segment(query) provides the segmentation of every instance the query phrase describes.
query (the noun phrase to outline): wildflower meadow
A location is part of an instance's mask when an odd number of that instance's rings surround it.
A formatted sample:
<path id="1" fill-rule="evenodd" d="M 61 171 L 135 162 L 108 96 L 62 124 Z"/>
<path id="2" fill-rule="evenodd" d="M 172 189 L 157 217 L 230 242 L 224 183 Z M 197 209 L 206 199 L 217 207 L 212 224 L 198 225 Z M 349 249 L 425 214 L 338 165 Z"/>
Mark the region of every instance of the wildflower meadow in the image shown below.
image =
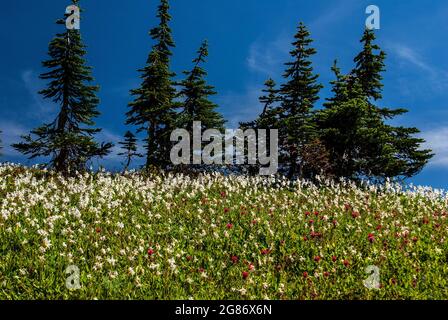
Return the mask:
<path id="1" fill-rule="evenodd" d="M 382 186 L 318 179 L 314 184 L 300 180 L 294 182 L 280 177 L 249 177 L 214 173 L 189 176 L 179 174 L 145 175 L 138 173 L 113 174 L 105 172 L 80 174 L 69 179 L 50 171 L 5 164 L 0 167 L 0 299 L 254 299 L 299 300 L 320 299 L 448 299 L 447 193 L 439 190 L 386 183 Z M 76 287 L 70 286 L 74 274 L 70 270 L 79 272 Z"/>

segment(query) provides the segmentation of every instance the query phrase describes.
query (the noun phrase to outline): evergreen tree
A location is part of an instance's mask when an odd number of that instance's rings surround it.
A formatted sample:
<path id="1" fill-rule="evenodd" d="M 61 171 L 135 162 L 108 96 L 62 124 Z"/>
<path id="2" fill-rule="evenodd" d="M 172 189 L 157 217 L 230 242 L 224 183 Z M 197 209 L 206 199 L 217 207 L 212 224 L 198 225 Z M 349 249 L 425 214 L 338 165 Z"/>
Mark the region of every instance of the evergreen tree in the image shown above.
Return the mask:
<path id="1" fill-rule="evenodd" d="M 49 50 L 50 59 L 43 62 L 43 66 L 51 70 L 42 74 L 40 78 L 49 81 L 48 87 L 39 92 L 45 99 L 50 99 L 61 107 L 56 119 L 52 123 L 43 125 L 31 131 L 30 135 L 21 137 L 24 141 L 12 146 L 17 150 L 31 158 L 42 157 L 52 157 L 48 165 L 59 172 L 66 174 L 71 174 L 78 170 L 83 170 L 89 160 L 95 157 L 102 157 L 108 154 L 112 144 L 108 143 L 99 144 L 95 142 L 93 136 L 102 130 L 94 127 L 93 118 L 100 116 L 97 107 L 99 100 L 96 95 L 99 87 L 92 84 L 91 68 L 85 65 L 84 57 L 86 53 L 79 30 L 66 30 L 58 34 L 50 43 Z M 65 18 L 57 21 L 58 25 L 65 25 Z M 76 6 L 78 1 L 72 1 Z"/>
<path id="2" fill-rule="evenodd" d="M 127 131 L 124 136 L 124 141 L 118 143 L 123 147 L 120 148 L 124 151 L 123 152 L 118 154 L 120 156 L 124 156 L 126 157 L 126 161 L 124 171 L 127 171 L 134 157 L 142 157 L 144 156 L 137 152 L 137 139 L 133 133 L 129 131 Z"/>
<path id="3" fill-rule="evenodd" d="M 302 22 L 300 23 L 297 34 L 295 36 L 294 48 L 290 53 L 294 61 L 286 63 L 287 69 L 283 76 L 287 82 L 281 86 L 280 92 L 282 99 L 282 110 L 280 128 L 283 129 L 280 133 L 282 147 L 287 156 L 285 160 L 289 167 L 289 177 L 293 177 L 297 175 L 302 176 L 302 164 L 300 160 L 300 151 L 306 144 L 312 140 L 315 133 L 314 125 L 312 121 L 313 109 L 314 105 L 319 99 L 318 95 L 323 86 L 317 83 L 318 75 L 313 73 L 311 58 L 316 52 L 315 48 L 310 47 L 313 41 L 310 37 L 310 33 Z M 297 172 L 298 167 L 300 171 Z"/>
<path id="4" fill-rule="evenodd" d="M 202 68 L 201 64 L 205 63 L 208 56 L 208 45 L 206 41 L 204 41 L 197 53 L 199 55 L 193 60 L 194 68 L 190 71 L 185 71 L 184 74 L 186 78 L 180 82 L 181 89 L 179 93 L 180 97 L 184 98 L 184 102 L 181 104 L 183 109 L 179 116 L 178 127 L 186 129 L 192 132 L 193 121 L 200 121 L 202 125 L 202 130 L 213 129 L 224 130 L 225 121 L 220 113 L 216 111 L 217 105 L 209 100 L 209 97 L 216 94 L 213 86 L 208 85 L 205 79 L 207 75 L 206 71 Z"/>
<path id="5" fill-rule="evenodd" d="M 411 177 L 421 171 L 432 156 L 431 151 L 420 149 L 425 140 L 414 137 L 420 131 L 416 128 L 396 127 L 388 124 L 388 120 L 408 111 L 404 109 L 379 108 L 373 102 L 382 98 L 382 74 L 385 70 L 384 60 L 386 56 L 379 46 L 373 43 L 376 34 L 371 30 L 366 30 L 361 41 L 365 44 L 363 50 L 355 59 L 356 66 L 349 76 L 342 75 L 336 64 L 333 68 L 337 79 L 332 82 L 334 96 L 324 104 L 325 108 L 317 114 L 317 121 L 321 134 L 321 139 L 329 150 L 335 173 L 339 177 L 344 177 L 353 179 L 368 178 L 379 181 L 383 181 L 387 178 L 404 178 Z"/>
<path id="6" fill-rule="evenodd" d="M 281 100 L 279 96 L 279 91 L 276 87 L 276 82 L 270 77 L 265 83 L 265 88 L 261 91 L 265 94 L 258 99 L 263 106 L 263 110 L 256 122 L 257 129 L 278 129 L 278 118 L 281 112 L 279 106 L 277 105 Z"/>
<path id="7" fill-rule="evenodd" d="M 263 107 L 262 113 L 253 121 L 247 122 L 241 122 L 239 126 L 241 130 L 254 129 L 254 130 L 261 129 L 269 130 L 274 129 L 278 129 L 279 125 L 279 116 L 281 112 L 277 102 L 280 102 L 279 91 L 276 87 L 275 81 L 270 77 L 264 84 L 265 88 L 262 89 L 263 95 L 258 98 Z M 258 165 L 246 165 L 247 170 L 251 174 L 256 174 L 259 170 L 260 166 Z M 270 138 L 269 131 L 267 131 L 266 140 L 266 146 L 269 146 L 270 142 Z M 257 144 L 257 153 L 260 147 Z M 259 139 L 255 142 L 258 143 Z M 245 151 L 247 153 L 247 147 Z"/>
<path id="8" fill-rule="evenodd" d="M 172 78 L 176 75 L 170 71 L 170 65 L 171 49 L 174 45 L 169 24 L 171 17 L 169 14 L 169 5 L 168 0 L 161 0 L 158 10 L 159 25 L 150 31 L 150 35 L 155 42 L 149 55 L 146 66 L 140 70 L 142 82 L 140 88 L 130 91 L 135 98 L 129 105 L 130 109 L 127 115 L 127 119 L 126 123 L 139 126 L 139 132 L 145 131 L 146 135 L 146 168 L 154 167 L 159 168 L 165 168 L 169 163 L 170 143 L 170 133 L 174 129 L 176 113 L 174 109 L 178 106 L 173 102 L 176 92 Z"/>
<path id="9" fill-rule="evenodd" d="M 381 73 L 385 71 L 385 62 L 386 55 L 384 51 L 382 51 L 378 45 L 373 43 L 376 38 L 373 30 L 366 28 L 360 42 L 363 43 L 363 50 L 355 57 L 354 61 L 356 65 L 355 69 L 351 72 L 353 76 L 352 80 L 356 80 L 361 87 L 362 91 L 369 99 L 378 100 L 382 98 L 382 90 L 383 86 L 382 82 L 383 78 Z M 354 83 L 354 81 L 350 81 L 350 85 Z"/>

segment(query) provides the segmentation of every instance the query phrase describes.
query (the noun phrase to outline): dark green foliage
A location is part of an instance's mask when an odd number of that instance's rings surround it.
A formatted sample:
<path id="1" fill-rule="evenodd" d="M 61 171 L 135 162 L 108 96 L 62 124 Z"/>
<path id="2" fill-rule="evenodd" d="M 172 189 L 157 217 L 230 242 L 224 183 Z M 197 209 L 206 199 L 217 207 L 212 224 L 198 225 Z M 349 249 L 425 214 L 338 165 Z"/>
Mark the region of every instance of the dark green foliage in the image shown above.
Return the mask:
<path id="1" fill-rule="evenodd" d="M 98 117 L 97 105 L 99 101 L 96 95 L 99 87 L 92 84 L 91 68 L 85 65 L 84 55 L 86 54 L 85 47 L 82 42 L 79 30 L 66 30 L 58 35 L 50 42 L 49 49 L 50 59 L 43 62 L 43 66 L 51 70 L 39 76 L 40 78 L 49 81 L 48 87 L 39 92 L 45 99 L 50 99 L 61 107 L 59 113 L 54 121 L 31 131 L 30 135 L 22 137 L 24 141 L 12 146 L 16 149 L 31 158 L 42 157 L 50 157 L 49 166 L 64 174 L 70 174 L 85 169 L 86 163 L 94 157 L 102 157 L 108 154 L 112 144 L 108 143 L 99 144 L 93 140 L 93 136 L 102 130 L 94 128 L 93 118 Z M 58 20 L 58 25 L 65 25 L 65 20 Z"/>
<path id="2" fill-rule="evenodd" d="M 210 101 L 209 97 L 216 94 L 213 86 L 208 85 L 205 78 L 208 75 L 201 65 L 206 62 L 206 58 L 208 55 L 208 45 L 206 41 L 204 41 L 197 53 L 199 55 L 193 60 L 194 68 L 190 71 L 185 71 L 184 74 L 186 78 L 180 82 L 181 89 L 178 96 L 183 98 L 182 109 L 181 113 L 179 115 L 177 124 L 179 128 L 187 129 L 190 132 L 192 132 L 193 121 L 200 121 L 202 125 L 202 130 L 213 129 L 224 130 L 225 121 L 220 113 L 216 111 L 217 105 Z"/>
<path id="3" fill-rule="evenodd" d="M 421 150 L 421 145 L 425 141 L 414 136 L 420 132 L 417 128 L 396 127 L 388 124 L 387 120 L 408 111 L 401 109 L 379 108 L 371 102 L 382 98 L 382 73 L 385 69 L 385 53 L 373 42 L 376 38 L 372 30 L 366 30 L 361 41 L 364 45 L 363 51 L 355 58 L 356 68 L 347 76 L 341 74 L 340 70 L 335 64 L 332 69 L 336 76 L 336 80 L 332 82 L 333 97 L 324 104 L 325 109 L 317 113 L 316 122 L 320 130 L 321 139 L 329 152 L 335 175 L 352 179 L 368 178 L 377 181 L 383 181 L 387 178 L 404 178 L 411 177 L 420 172 L 433 155 L 430 150 Z"/>
<path id="4" fill-rule="evenodd" d="M 142 157 L 144 156 L 137 152 L 137 139 L 133 133 L 129 131 L 127 131 L 124 136 L 124 141 L 118 143 L 120 144 L 123 151 L 124 152 L 117 154 L 120 156 L 124 156 L 126 159 L 124 171 L 127 171 L 134 157 Z"/>
<path id="5" fill-rule="evenodd" d="M 323 86 L 317 83 L 318 75 L 314 74 L 312 65 L 311 58 L 316 52 L 315 48 L 310 47 L 313 41 L 310 37 L 310 33 L 306 28 L 303 23 L 300 23 L 297 34 L 295 36 L 294 48 L 290 53 L 294 61 L 286 63 L 287 69 L 283 76 L 287 82 L 281 86 L 280 92 L 282 101 L 281 105 L 280 136 L 280 142 L 282 150 L 287 156 L 281 161 L 289 167 L 289 177 L 293 177 L 297 175 L 302 176 L 302 165 L 299 154 L 301 149 L 315 137 L 315 127 L 312 121 L 313 109 L 314 105 L 319 99 L 319 93 Z"/>
<path id="6" fill-rule="evenodd" d="M 178 106 L 173 101 L 176 95 L 176 91 L 172 79 L 174 73 L 170 72 L 170 63 L 171 49 L 174 45 L 169 24 L 171 17 L 169 14 L 169 5 L 167 0 L 162 0 L 158 10 L 159 25 L 151 30 L 150 34 L 155 43 L 149 56 L 145 67 L 140 70 L 142 82 L 140 88 L 130 91 L 134 97 L 134 101 L 129 104 L 130 109 L 127 115 L 127 119 L 126 123 L 139 126 L 139 132 L 145 131 L 146 135 L 146 168 L 150 170 L 150 167 L 160 168 L 164 168 L 169 165 L 169 154 L 171 145 L 170 138 L 170 134 L 175 126 L 175 119 L 176 115 L 175 108 Z"/>
<path id="7" fill-rule="evenodd" d="M 263 107 L 262 113 L 258 116 L 256 120 L 249 122 L 241 122 L 239 126 L 241 130 L 255 129 L 253 130 L 263 129 L 267 130 L 266 141 L 266 145 L 269 146 L 270 140 L 269 130 L 274 129 L 278 129 L 280 125 L 279 120 L 280 122 L 279 116 L 280 118 L 281 110 L 279 104 L 281 100 L 279 95 L 279 91 L 275 82 L 271 77 L 264 83 L 265 87 L 262 91 L 264 95 L 260 96 L 259 100 Z M 255 174 L 259 172 L 260 166 L 258 165 L 246 165 L 247 170 L 251 174 Z M 259 150 L 259 146 L 257 144 L 257 150 Z M 258 143 L 259 141 L 255 141 Z"/>

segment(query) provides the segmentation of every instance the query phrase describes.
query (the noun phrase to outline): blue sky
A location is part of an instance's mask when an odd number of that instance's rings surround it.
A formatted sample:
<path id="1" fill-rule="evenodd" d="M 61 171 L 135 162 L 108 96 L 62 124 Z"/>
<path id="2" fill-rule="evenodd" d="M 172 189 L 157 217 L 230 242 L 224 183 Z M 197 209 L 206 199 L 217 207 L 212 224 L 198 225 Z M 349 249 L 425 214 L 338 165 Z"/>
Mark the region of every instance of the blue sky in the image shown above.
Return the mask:
<path id="1" fill-rule="evenodd" d="M 378 42 L 388 55 L 384 94 L 381 105 L 408 108 L 410 112 L 393 123 L 421 128 L 423 136 L 437 155 L 420 175 L 412 179 L 413 183 L 448 188 L 448 59 L 447 25 L 448 5 L 444 0 L 419 1 L 415 0 L 400 1 L 378 0 L 372 1 L 351 0 L 171 0 L 173 33 L 176 44 L 171 68 L 178 74 L 191 67 L 191 60 L 203 39 L 209 39 L 210 55 L 206 67 L 209 74 L 208 80 L 220 92 L 214 99 L 229 122 L 228 126 L 233 129 L 239 121 L 249 120 L 259 113 L 261 108 L 257 101 L 263 83 L 269 75 L 280 82 L 284 62 L 288 61 L 291 39 L 300 20 L 309 27 L 318 53 L 313 60 L 315 69 L 325 87 L 321 94 L 322 99 L 329 95 L 329 83 L 332 79 L 330 68 L 334 59 L 338 59 L 344 72 L 351 70 L 353 58 L 360 49 L 359 41 L 366 17 L 365 10 L 368 5 L 375 4 L 381 9 L 381 28 L 378 32 Z M 139 86 L 138 69 L 144 65 L 152 43 L 147 32 L 157 23 L 155 13 L 158 0 L 96 0 L 81 2 L 83 8 L 81 30 L 88 49 L 88 63 L 92 66 L 96 83 L 101 86 L 99 108 L 102 113 L 96 124 L 105 129 L 99 139 L 117 142 L 127 129 L 123 124 L 127 105 L 130 100 L 129 89 Z M 48 43 L 59 29 L 53 22 L 62 15 L 70 1 L 50 0 L 37 1 L 15 0 L 2 3 L 0 18 L 0 127 L 4 144 L 17 142 L 19 136 L 54 117 L 58 107 L 42 99 L 36 92 L 46 85 L 37 76 L 42 72 L 41 61 L 46 58 Z M 6 145 L 4 160 L 32 164 Z M 114 154 L 101 162 L 112 168 L 118 168 L 121 162 Z"/>

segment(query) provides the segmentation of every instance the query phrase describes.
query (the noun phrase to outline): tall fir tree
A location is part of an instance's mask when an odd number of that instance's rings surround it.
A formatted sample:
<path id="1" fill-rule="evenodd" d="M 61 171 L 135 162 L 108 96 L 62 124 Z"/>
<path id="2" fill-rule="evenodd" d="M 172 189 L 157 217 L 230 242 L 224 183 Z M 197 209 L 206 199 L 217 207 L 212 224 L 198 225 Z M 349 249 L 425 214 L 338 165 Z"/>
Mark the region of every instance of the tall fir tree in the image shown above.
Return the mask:
<path id="1" fill-rule="evenodd" d="M 142 82 L 140 88 L 130 91 L 135 98 L 129 105 L 130 109 L 127 114 L 127 119 L 126 124 L 130 124 L 139 126 L 139 132 L 145 131 L 146 135 L 146 168 L 154 167 L 163 169 L 169 165 L 170 141 L 170 133 L 174 129 L 176 113 L 174 109 L 178 106 L 173 100 L 176 95 L 176 90 L 172 78 L 176 75 L 170 71 L 170 58 L 172 54 L 171 49 L 175 46 L 169 24 L 171 17 L 169 13 L 169 4 L 168 0 L 161 0 L 158 10 L 157 17 L 159 20 L 159 25 L 150 31 L 150 35 L 155 42 L 149 55 L 146 66 L 140 70 Z"/>
<path id="2" fill-rule="evenodd" d="M 44 157 L 50 157 L 51 161 L 47 165 L 64 174 L 72 174 L 77 171 L 85 169 L 86 163 L 94 157 L 102 157 L 108 154 L 112 145 L 111 143 L 102 143 L 101 145 L 94 141 L 94 135 L 102 130 L 92 127 L 96 124 L 92 120 L 100 115 L 97 109 L 100 100 L 95 96 L 100 87 L 91 84 L 94 80 L 91 74 L 92 69 L 86 65 L 84 57 L 86 53 L 79 30 L 65 28 L 64 32 L 58 33 L 49 46 L 49 53 L 50 59 L 43 62 L 43 66 L 51 70 L 42 74 L 39 78 L 49 81 L 48 87 L 39 92 L 45 99 L 49 99 L 60 106 L 60 112 L 52 123 L 43 125 L 31 131 L 30 135 L 21 137 L 25 141 L 12 145 L 17 150 L 31 158 Z M 65 26 L 65 19 L 57 20 L 57 24 Z M 73 5 L 78 5 L 78 1 L 73 1 Z"/>
<path id="3" fill-rule="evenodd" d="M 279 95 L 279 91 L 276 83 L 271 77 L 264 83 L 265 87 L 262 91 L 264 95 L 258 98 L 260 102 L 263 106 L 263 110 L 260 116 L 256 121 L 256 127 L 259 129 L 278 129 L 279 125 L 278 122 L 278 118 L 281 112 L 278 104 L 281 100 Z"/>
<path id="4" fill-rule="evenodd" d="M 206 77 L 207 73 L 201 65 L 205 63 L 208 56 L 208 42 L 204 41 L 198 51 L 197 56 L 193 61 L 194 66 L 192 70 L 184 72 L 185 79 L 179 83 L 181 89 L 179 93 L 179 97 L 183 98 L 182 106 L 182 110 L 178 118 L 178 127 L 192 132 L 193 121 L 200 121 L 202 125 L 202 130 L 213 129 L 224 130 L 225 121 L 220 113 L 216 111 L 217 105 L 208 98 L 216 93 L 213 86 L 207 84 Z"/>
<path id="5" fill-rule="evenodd" d="M 333 69 L 337 79 L 332 82 L 334 97 L 329 99 L 325 105 L 325 109 L 318 113 L 317 119 L 322 135 L 322 139 L 330 152 L 337 176 L 355 179 L 368 178 L 377 181 L 383 181 L 387 178 L 404 178 L 411 177 L 421 171 L 432 157 L 431 150 L 425 150 L 420 147 L 425 141 L 414 136 L 420 132 L 417 128 L 397 127 L 390 125 L 388 121 L 396 116 L 406 113 L 405 109 L 380 108 L 373 103 L 382 98 L 382 74 L 385 70 L 385 59 L 386 55 L 374 41 L 375 37 L 373 30 L 366 30 L 361 40 L 363 47 L 362 52 L 355 57 L 356 68 L 345 77 L 335 65 Z"/>
<path id="6" fill-rule="evenodd" d="M 279 117 L 281 113 L 281 110 L 279 106 L 280 99 L 279 92 L 276 82 L 270 77 L 264 84 L 264 88 L 262 90 L 263 95 L 259 97 L 259 101 L 263 108 L 261 113 L 254 121 L 246 122 L 241 122 L 239 125 L 240 129 L 244 130 L 251 129 L 257 130 L 258 129 L 270 130 L 279 128 Z M 259 170 L 260 166 L 258 165 L 246 165 L 248 173 L 252 174 L 256 174 Z M 270 146 L 270 136 L 267 131 L 266 140 L 266 146 Z M 257 145 L 257 153 L 259 149 L 258 142 L 259 144 L 259 139 L 256 141 Z M 247 153 L 247 147 L 245 151 Z"/>
<path id="7" fill-rule="evenodd" d="M 283 75 L 287 82 L 282 85 L 280 91 L 282 102 L 281 108 L 282 110 L 280 127 L 281 131 L 280 134 L 283 151 L 287 156 L 282 162 L 288 165 L 289 169 L 288 177 L 302 176 L 302 164 L 300 158 L 300 150 L 308 143 L 312 140 L 315 133 L 315 127 L 312 120 L 314 104 L 319 100 L 319 93 L 323 86 L 317 82 L 319 76 L 313 73 L 313 69 L 311 60 L 312 56 L 316 54 L 316 50 L 310 46 L 313 41 L 310 37 L 310 33 L 302 22 L 300 24 L 293 44 L 294 48 L 290 53 L 293 61 L 286 63 L 287 69 Z"/>
<path id="8" fill-rule="evenodd" d="M 137 150 L 137 139 L 133 133 L 129 131 L 127 131 L 124 136 L 124 141 L 118 143 L 121 145 L 122 152 L 117 155 L 126 157 L 125 162 L 124 172 L 125 171 L 127 171 L 131 163 L 133 158 L 138 157 L 144 157 Z"/>

